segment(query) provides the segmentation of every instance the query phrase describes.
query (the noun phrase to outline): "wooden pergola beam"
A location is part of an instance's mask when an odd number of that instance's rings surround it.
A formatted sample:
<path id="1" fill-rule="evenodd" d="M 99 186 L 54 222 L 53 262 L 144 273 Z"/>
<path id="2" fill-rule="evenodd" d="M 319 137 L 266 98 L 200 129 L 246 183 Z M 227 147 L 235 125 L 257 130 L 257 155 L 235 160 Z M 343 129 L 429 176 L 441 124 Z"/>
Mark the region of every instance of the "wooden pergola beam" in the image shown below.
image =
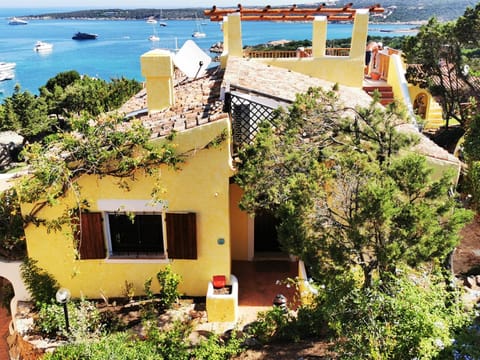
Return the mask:
<path id="1" fill-rule="evenodd" d="M 355 17 L 356 9 L 352 9 L 353 3 L 349 3 L 341 8 L 329 8 L 323 3 L 314 8 L 300 8 L 295 5 L 287 8 L 272 8 L 269 4 L 263 8 L 245 8 L 240 4 L 234 9 L 220 9 L 215 6 L 208 10 L 204 10 L 204 14 L 209 17 L 211 21 L 222 21 L 224 16 L 234 13 L 240 13 L 241 21 L 313 21 L 315 16 L 321 15 L 326 16 L 329 21 L 353 21 Z M 378 4 L 368 7 L 369 13 L 383 13 L 384 9 Z"/>

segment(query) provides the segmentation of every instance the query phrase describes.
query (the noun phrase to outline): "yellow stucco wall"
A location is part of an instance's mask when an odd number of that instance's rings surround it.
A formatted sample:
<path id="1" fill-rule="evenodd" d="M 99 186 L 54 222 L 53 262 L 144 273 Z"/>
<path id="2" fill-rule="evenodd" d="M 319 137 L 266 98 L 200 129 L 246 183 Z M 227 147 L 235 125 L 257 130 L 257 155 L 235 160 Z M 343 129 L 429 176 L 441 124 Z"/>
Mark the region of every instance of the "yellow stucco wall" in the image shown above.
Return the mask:
<path id="1" fill-rule="evenodd" d="M 134 284 L 136 296 L 143 293 L 143 284 L 148 278 L 153 277 L 152 290 L 157 291 L 156 273 L 170 262 L 173 272 L 181 274 L 182 280 L 179 290 L 183 293 L 194 296 L 205 296 L 209 279 L 214 275 L 223 274 L 230 277 L 230 256 L 231 248 L 229 221 L 229 178 L 232 174 L 229 140 L 219 146 L 197 151 L 181 166 L 181 170 L 174 170 L 162 165 L 160 177 L 151 177 L 138 173 L 135 181 L 129 180 L 130 192 L 117 186 L 117 179 L 109 177 L 84 176 L 80 180 L 81 196 L 90 202 L 92 212 L 98 209 L 97 200 L 127 200 L 150 199 L 150 193 L 155 181 L 160 181 L 165 190 L 163 199 L 168 203 L 168 212 L 195 212 L 197 216 L 197 238 L 198 260 L 192 260 L 121 260 L 108 259 L 96 260 L 76 260 L 73 242 L 67 227 L 62 231 L 48 233 L 43 226 L 37 227 L 31 224 L 25 230 L 29 257 L 37 260 L 39 266 L 54 276 L 62 286 L 70 289 L 73 297 L 84 296 L 97 299 L 101 294 L 111 297 L 124 295 L 125 280 Z M 229 130 L 229 121 L 225 119 L 180 133 L 174 141 L 179 143 L 179 151 L 197 149 L 203 146 L 223 131 Z M 65 208 L 65 204 L 43 209 L 38 216 L 48 218 L 57 218 Z M 22 210 L 25 214 L 30 208 L 31 204 L 23 204 Z M 74 195 L 70 194 L 65 203 L 72 204 Z M 224 239 L 224 245 L 219 244 L 218 239 Z"/>
<path id="2" fill-rule="evenodd" d="M 249 260 L 248 251 L 248 228 L 249 216 L 246 212 L 239 210 L 238 204 L 243 193 L 242 189 L 236 184 L 230 184 L 230 217 L 231 239 L 231 248 L 232 260 Z"/>
<path id="3" fill-rule="evenodd" d="M 171 52 L 159 49 L 154 49 L 142 55 L 140 59 L 142 74 L 146 79 L 147 99 L 147 106 L 150 112 L 159 111 L 173 105 L 175 101 L 173 87 L 173 71 L 174 67 Z"/>
<path id="4" fill-rule="evenodd" d="M 340 56 L 325 56 L 325 45 L 327 29 L 325 17 L 317 17 L 312 24 L 312 40 L 313 48 L 312 52 L 314 56 L 310 58 L 290 58 L 260 59 L 262 58 L 251 59 L 251 61 L 260 61 L 269 65 L 287 69 L 317 78 L 348 86 L 361 88 L 363 84 L 365 55 L 365 49 L 368 31 L 368 22 L 369 14 L 367 9 L 359 9 L 356 13 L 352 33 L 350 56 L 346 57 Z M 242 45 L 241 30 L 241 24 L 237 13 L 235 16 L 229 15 L 227 22 L 228 26 L 224 27 L 224 53 L 222 53 L 222 66 L 225 67 L 226 59 L 229 55 L 241 56 L 241 53 L 237 54 Z"/>

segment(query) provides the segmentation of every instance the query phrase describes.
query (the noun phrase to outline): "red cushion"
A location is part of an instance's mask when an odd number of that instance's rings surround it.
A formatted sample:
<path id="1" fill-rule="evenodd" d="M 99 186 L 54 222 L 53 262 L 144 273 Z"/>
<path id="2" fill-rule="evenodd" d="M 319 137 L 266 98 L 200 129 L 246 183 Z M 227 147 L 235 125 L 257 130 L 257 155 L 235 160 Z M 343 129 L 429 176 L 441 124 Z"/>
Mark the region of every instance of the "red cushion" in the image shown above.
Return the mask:
<path id="1" fill-rule="evenodd" d="M 214 288 L 221 288 L 225 287 L 226 283 L 226 276 L 222 275 L 214 275 L 213 278 L 213 284 Z"/>

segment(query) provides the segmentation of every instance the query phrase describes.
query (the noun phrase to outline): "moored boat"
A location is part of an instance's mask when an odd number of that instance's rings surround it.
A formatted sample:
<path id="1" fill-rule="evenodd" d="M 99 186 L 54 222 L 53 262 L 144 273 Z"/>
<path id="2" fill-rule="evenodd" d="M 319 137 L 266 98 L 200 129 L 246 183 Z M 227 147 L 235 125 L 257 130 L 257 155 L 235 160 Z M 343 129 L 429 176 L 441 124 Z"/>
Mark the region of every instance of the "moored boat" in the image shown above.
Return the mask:
<path id="1" fill-rule="evenodd" d="M 44 51 L 51 51 L 53 48 L 53 44 L 41 41 L 37 41 L 34 46 L 34 50 L 39 52 Z"/>
<path id="2" fill-rule="evenodd" d="M 16 17 L 12 17 L 9 21 L 8 24 L 11 25 L 25 25 L 29 23 L 27 21 Z"/>
<path id="3" fill-rule="evenodd" d="M 77 32 L 72 38 L 72 39 L 77 40 L 92 40 L 97 39 L 98 35 L 96 34 L 80 32 Z"/>
<path id="4" fill-rule="evenodd" d="M 13 79 L 15 75 L 13 70 L 6 70 L 4 71 L 0 71 L 0 81 L 4 81 Z"/>
<path id="5" fill-rule="evenodd" d="M 12 62 L 0 62 L 0 72 L 4 72 L 13 71 L 16 66 L 16 63 Z"/>

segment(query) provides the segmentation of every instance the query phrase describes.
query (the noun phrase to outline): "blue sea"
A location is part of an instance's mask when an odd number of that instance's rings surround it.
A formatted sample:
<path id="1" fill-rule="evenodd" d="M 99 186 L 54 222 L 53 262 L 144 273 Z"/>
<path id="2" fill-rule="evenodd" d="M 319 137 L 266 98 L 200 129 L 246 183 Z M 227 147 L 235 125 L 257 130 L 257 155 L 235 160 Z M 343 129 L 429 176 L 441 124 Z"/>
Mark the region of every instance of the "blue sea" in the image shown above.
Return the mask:
<path id="1" fill-rule="evenodd" d="M 13 16 L 20 16 L 69 11 L 73 9 L 43 9 L 0 9 L 0 62 L 16 62 L 15 79 L 0 82 L 0 99 L 11 95 L 17 83 L 23 91 L 27 90 L 34 94 L 38 94 L 38 88 L 46 83 L 48 79 L 63 71 L 75 70 L 82 74 L 109 80 L 113 78 L 125 77 L 143 81 L 140 66 L 140 56 L 146 52 L 155 48 L 169 49 L 173 50 L 181 46 L 187 40 L 192 39 L 208 53 L 211 45 L 224 39 L 219 22 L 205 21 L 202 29 L 206 34 L 205 38 L 192 38 L 192 32 L 196 30 L 196 22 L 192 20 L 166 20 L 167 26 L 163 27 L 148 24 L 144 21 L 56 20 L 29 20 L 28 24 L 15 26 L 8 24 L 8 19 Z M 312 33 L 311 23 L 243 22 L 242 27 L 243 45 L 254 45 L 282 39 L 295 40 L 311 39 Z M 409 25 L 370 25 L 369 34 L 383 36 L 397 36 L 405 34 L 388 31 L 409 29 Z M 351 24 L 329 24 L 327 32 L 328 39 L 351 38 Z M 33 50 L 34 45 L 37 40 L 53 43 L 53 51 L 46 53 L 38 53 Z M 97 40 L 77 41 L 70 39 L 78 31 L 98 34 Z M 151 42 L 147 38 L 155 32 L 160 38 L 160 42 Z"/>

